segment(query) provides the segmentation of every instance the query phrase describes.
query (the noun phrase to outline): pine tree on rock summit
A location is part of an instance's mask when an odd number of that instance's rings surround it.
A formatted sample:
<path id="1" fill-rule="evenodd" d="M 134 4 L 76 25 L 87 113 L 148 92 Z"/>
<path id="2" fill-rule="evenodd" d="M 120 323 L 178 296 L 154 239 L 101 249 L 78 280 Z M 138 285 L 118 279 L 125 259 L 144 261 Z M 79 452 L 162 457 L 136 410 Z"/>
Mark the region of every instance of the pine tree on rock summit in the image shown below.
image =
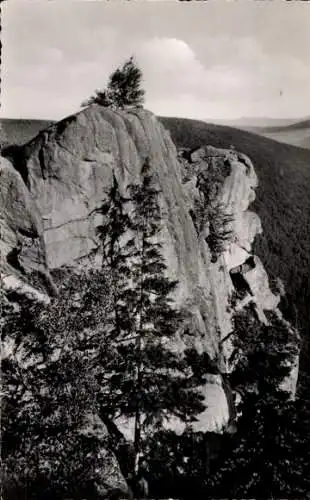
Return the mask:
<path id="1" fill-rule="evenodd" d="M 141 88 L 142 72 L 134 60 L 132 55 L 123 65 L 122 67 L 118 68 L 110 75 L 107 87 L 103 90 L 96 90 L 94 95 L 82 103 L 82 107 L 92 104 L 98 104 L 104 107 L 108 107 L 114 109 L 123 109 L 127 107 L 136 108 L 143 108 L 145 91 Z"/>

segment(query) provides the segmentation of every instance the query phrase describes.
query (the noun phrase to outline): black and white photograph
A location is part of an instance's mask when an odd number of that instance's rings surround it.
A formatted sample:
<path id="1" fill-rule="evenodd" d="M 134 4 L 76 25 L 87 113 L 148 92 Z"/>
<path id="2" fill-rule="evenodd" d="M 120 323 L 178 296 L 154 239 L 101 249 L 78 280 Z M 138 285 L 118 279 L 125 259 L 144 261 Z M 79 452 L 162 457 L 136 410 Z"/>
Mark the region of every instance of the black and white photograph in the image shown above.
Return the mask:
<path id="1" fill-rule="evenodd" d="M 310 2 L 231 0 L 188 1 L 166 0 L 7 0 L 1 2 L 0 195 L 1 453 L 1 500 L 310 500 Z"/>

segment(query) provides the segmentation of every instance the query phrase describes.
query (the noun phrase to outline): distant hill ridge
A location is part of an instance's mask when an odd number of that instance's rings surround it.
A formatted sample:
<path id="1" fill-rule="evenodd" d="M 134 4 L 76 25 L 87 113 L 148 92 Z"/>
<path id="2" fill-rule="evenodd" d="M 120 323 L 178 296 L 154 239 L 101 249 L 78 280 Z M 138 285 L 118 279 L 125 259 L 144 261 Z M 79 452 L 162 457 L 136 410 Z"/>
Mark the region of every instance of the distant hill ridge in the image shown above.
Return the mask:
<path id="1" fill-rule="evenodd" d="M 249 127 L 246 129 L 255 133 L 274 140 L 284 143 L 293 145 L 304 148 L 310 149 L 310 119 L 295 123 L 286 126 L 264 127 Z"/>
<path id="2" fill-rule="evenodd" d="M 205 120 L 201 123 L 205 123 L 209 126 L 215 125 L 216 126 L 230 127 L 249 131 L 259 135 L 263 135 L 271 139 L 304 148 L 310 148 L 310 117 L 305 117 L 305 119 L 298 121 L 291 119 L 253 118 L 242 118 L 234 120 Z M 31 119 L 23 118 L 19 119 L 9 118 L 2 118 L 0 121 L 2 143 L 20 145 L 24 144 L 33 138 L 42 130 L 48 127 L 56 121 L 50 120 Z M 305 133 L 301 136 L 296 136 L 295 132 L 300 131 Z M 307 129 L 309 129 L 309 138 L 308 136 Z"/>
<path id="3" fill-rule="evenodd" d="M 227 119 L 229 120 L 221 119 L 206 119 L 202 121 L 209 122 L 220 125 L 225 125 L 240 128 L 268 128 L 273 127 L 280 128 L 289 126 L 293 125 L 309 120 L 310 116 L 305 116 L 305 117 L 285 119 L 285 118 L 256 117 L 242 117 L 235 119 Z"/>
<path id="4" fill-rule="evenodd" d="M 255 127 L 254 130 L 262 130 L 268 132 L 282 132 L 286 131 L 306 129 L 310 128 L 310 119 L 305 120 L 301 121 L 288 125 L 282 126 L 271 126 L 259 127 Z"/>
<path id="5" fill-rule="evenodd" d="M 296 146 L 303 148 L 310 149 L 310 117 L 308 116 L 301 119 L 290 119 L 254 118 L 242 118 L 234 120 L 204 120 L 204 122 L 216 125 L 227 126 L 252 132 L 259 135 L 272 139 L 279 142 Z"/>
<path id="6" fill-rule="evenodd" d="M 27 142 L 37 135 L 40 131 L 50 126 L 54 121 L 50 120 L 28 119 L 18 119 L 2 118 L 0 120 L 2 143 L 6 145 L 8 144 L 21 145 Z"/>

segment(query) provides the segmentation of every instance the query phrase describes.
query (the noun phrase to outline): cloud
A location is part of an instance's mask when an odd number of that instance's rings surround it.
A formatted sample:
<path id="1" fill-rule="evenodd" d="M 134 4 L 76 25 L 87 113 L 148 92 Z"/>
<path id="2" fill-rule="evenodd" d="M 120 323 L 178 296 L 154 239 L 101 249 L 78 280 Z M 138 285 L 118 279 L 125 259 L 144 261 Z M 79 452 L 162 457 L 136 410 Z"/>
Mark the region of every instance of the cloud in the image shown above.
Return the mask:
<path id="1" fill-rule="evenodd" d="M 212 2 L 207 5 L 174 5 L 167 3 L 164 9 L 160 2 L 152 7 L 149 2 L 119 4 L 115 2 L 74 2 L 74 8 L 72 2 L 36 2 L 25 5 L 21 2 L 5 3 L 3 21 L 2 116 L 12 116 L 60 118 L 79 109 L 80 102 L 105 85 L 110 73 L 134 53 L 143 72 L 146 95 L 146 106 L 157 114 L 190 116 L 200 118 L 227 118 L 248 115 L 300 116 L 309 113 L 310 103 L 310 70 L 306 40 L 310 36 L 302 17 L 294 18 L 300 20 L 300 27 L 292 37 L 287 37 L 289 17 L 284 30 L 279 19 L 276 25 L 255 7 L 255 23 L 253 23 L 253 7 L 248 7 L 248 13 L 239 23 L 241 13 L 236 13 L 237 5 L 218 8 Z M 204 16 L 207 8 L 214 16 Z"/>
<path id="2" fill-rule="evenodd" d="M 213 111 L 219 110 L 224 111 L 223 105 L 227 107 L 227 100 L 233 96 L 242 95 L 247 85 L 247 81 L 243 72 L 228 64 L 203 64 L 189 44 L 180 39 L 170 38 L 154 38 L 147 41 L 137 52 L 137 58 L 143 70 L 149 105 L 158 112 L 163 113 L 165 108 L 167 113 L 171 110 L 176 110 L 184 116 L 195 116 L 206 118 L 212 107 Z"/>
<path id="3" fill-rule="evenodd" d="M 152 64 L 154 60 L 160 63 L 162 69 L 170 69 L 170 65 L 171 61 L 182 68 L 189 62 L 191 63 L 196 60 L 195 54 L 194 53 L 187 43 L 180 39 L 172 38 L 165 38 L 155 37 L 146 41 L 139 52 L 139 56 L 146 62 L 147 60 Z"/>
<path id="4" fill-rule="evenodd" d="M 52 48 L 47 48 L 43 51 L 43 55 L 42 57 L 45 62 L 51 64 L 55 64 L 59 63 L 63 61 L 64 57 L 63 51 L 57 48 L 51 47 Z"/>
<path id="5" fill-rule="evenodd" d="M 155 38 L 146 42 L 144 46 L 138 51 L 137 56 L 143 70 L 148 85 L 153 92 L 161 91 L 166 93 L 171 92 L 182 93 L 213 92 L 215 84 L 217 87 L 217 92 L 222 93 L 232 87 L 240 86 L 242 84 L 235 73 L 229 67 L 222 65 L 207 68 L 197 57 L 195 53 L 189 45 L 183 40 L 172 38 Z"/>

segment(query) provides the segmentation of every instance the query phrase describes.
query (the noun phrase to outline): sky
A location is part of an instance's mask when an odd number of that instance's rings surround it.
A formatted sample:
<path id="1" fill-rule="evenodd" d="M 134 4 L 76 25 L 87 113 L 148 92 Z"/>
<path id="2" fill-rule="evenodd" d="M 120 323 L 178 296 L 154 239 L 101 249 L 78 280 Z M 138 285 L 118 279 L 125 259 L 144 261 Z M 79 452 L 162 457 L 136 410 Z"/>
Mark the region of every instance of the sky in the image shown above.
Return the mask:
<path id="1" fill-rule="evenodd" d="M 210 0 L 206 2 L 151 1 L 141 0 L 125 1 L 31 0 L 9 0 L 2 3 L 2 62 L 1 117 L 17 118 L 60 119 L 79 110 L 81 102 L 105 85 L 111 72 L 133 54 L 143 73 L 143 86 L 146 92 L 145 107 L 158 115 L 227 120 L 244 117 L 298 118 L 310 115 L 310 2 L 287 2 L 281 1 L 263 2 L 244 0 L 232 1 Z"/>

